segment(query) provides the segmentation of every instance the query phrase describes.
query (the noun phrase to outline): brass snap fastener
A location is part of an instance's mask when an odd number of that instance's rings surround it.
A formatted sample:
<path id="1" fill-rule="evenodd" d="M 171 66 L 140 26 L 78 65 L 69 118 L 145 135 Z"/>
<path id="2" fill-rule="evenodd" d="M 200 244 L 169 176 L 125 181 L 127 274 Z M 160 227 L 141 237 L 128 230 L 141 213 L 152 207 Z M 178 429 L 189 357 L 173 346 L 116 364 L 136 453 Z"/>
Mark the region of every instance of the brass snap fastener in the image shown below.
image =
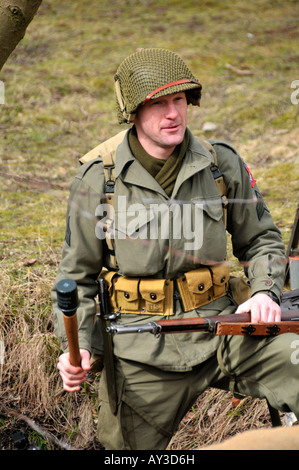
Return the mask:
<path id="1" fill-rule="evenodd" d="M 124 296 L 127 300 L 128 299 L 130 298 L 130 294 L 128 292 L 124 292 Z"/>
<path id="2" fill-rule="evenodd" d="M 198 290 L 200 291 L 204 290 L 204 284 L 202 283 L 198 285 Z"/>
<path id="3" fill-rule="evenodd" d="M 157 296 L 155 293 L 151 293 L 150 296 L 150 297 L 152 300 L 156 300 Z"/>

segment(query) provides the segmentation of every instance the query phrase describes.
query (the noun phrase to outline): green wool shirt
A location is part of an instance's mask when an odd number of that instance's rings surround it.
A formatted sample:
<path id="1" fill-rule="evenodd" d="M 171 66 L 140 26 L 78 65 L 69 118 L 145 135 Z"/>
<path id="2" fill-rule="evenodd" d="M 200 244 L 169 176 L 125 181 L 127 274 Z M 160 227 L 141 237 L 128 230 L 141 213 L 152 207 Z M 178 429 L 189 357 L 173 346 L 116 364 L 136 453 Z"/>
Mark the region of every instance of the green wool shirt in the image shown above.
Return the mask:
<path id="1" fill-rule="evenodd" d="M 182 143 L 176 147 L 174 151 L 167 160 L 160 159 L 148 154 L 141 145 L 137 137 L 136 128 L 133 127 L 128 136 L 130 148 L 134 156 L 143 166 L 157 181 L 165 191 L 168 196 L 170 196 L 173 190 L 175 182 L 188 146 L 189 140 L 189 134 L 186 132 Z"/>

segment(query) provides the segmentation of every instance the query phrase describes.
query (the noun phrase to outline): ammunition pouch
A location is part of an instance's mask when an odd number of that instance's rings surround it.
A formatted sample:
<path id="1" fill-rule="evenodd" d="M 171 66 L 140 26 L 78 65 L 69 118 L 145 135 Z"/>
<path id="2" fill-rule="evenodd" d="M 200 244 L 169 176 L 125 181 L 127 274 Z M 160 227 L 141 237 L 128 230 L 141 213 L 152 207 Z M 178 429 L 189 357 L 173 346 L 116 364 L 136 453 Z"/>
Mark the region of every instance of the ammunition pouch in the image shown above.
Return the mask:
<path id="1" fill-rule="evenodd" d="M 174 314 L 174 293 L 178 294 L 185 312 L 193 310 L 209 303 L 225 295 L 228 291 L 229 271 L 229 267 L 225 264 L 209 267 L 203 267 L 187 272 L 182 276 L 174 280 L 146 278 L 137 278 L 122 276 L 115 272 L 106 272 L 102 274 L 108 285 L 108 289 L 111 307 L 112 312 L 139 314 L 169 316 Z"/>
<path id="2" fill-rule="evenodd" d="M 239 305 L 248 300 L 251 296 L 251 290 L 249 281 L 244 279 L 240 277 L 237 277 L 231 276 L 229 282 L 230 291 L 233 298 L 237 304 L 238 305 Z"/>
<path id="3" fill-rule="evenodd" d="M 226 295 L 228 289 L 229 273 L 229 267 L 224 264 L 208 267 L 202 267 L 196 270 L 189 271 L 183 276 L 177 279 L 177 282 L 181 298 L 184 306 L 184 310 L 187 311 L 195 309 L 205 305 L 225 295 Z"/>

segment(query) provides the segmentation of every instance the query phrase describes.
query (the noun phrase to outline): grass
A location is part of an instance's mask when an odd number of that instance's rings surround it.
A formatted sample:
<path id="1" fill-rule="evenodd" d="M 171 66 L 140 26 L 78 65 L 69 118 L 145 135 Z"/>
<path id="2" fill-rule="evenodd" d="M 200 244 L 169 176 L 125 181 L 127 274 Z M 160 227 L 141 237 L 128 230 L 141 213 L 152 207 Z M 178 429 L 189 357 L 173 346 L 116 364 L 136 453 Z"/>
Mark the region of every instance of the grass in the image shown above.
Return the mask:
<path id="1" fill-rule="evenodd" d="M 163 47 L 173 49 L 183 57 L 204 86 L 201 108 L 190 109 L 189 126 L 199 137 L 224 139 L 235 146 L 249 165 L 287 245 L 298 201 L 298 107 L 290 102 L 291 83 L 298 78 L 298 28 L 295 20 L 299 9 L 297 1 L 258 0 L 252 3 L 243 0 L 213 1 L 144 0 L 139 2 L 114 0 L 59 2 L 43 2 L 38 14 L 29 27 L 26 35 L 0 72 L 0 79 L 5 83 L 5 105 L 0 105 L 0 182 L 0 263 L 0 338 L 6 343 L 5 363 L 1 365 L 0 412 L 0 447 L 12 448 L 11 433 L 24 425 L 34 442 L 38 442 L 38 437 L 23 420 L 12 415 L 17 411 L 32 418 L 50 433 L 42 447 L 57 448 L 53 435 L 75 447 L 87 449 L 100 447 L 95 438 L 97 400 L 96 396 L 97 378 L 92 376 L 83 391 L 73 396 L 63 393 L 56 367 L 59 347 L 52 329 L 50 294 L 60 257 L 65 225 L 65 213 L 69 184 L 78 166 L 78 158 L 100 142 L 119 131 L 115 115 L 113 87 L 113 77 L 119 62 L 138 47 Z M 230 395 L 209 389 L 195 404 L 171 442 L 171 449 L 192 449 L 221 440 L 241 430 L 270 425 L 266 404 L 248 399 L 234 409 Z M 205 122 L 213 122 L 217 127 L 213 133 L 202 131 Z M 241 75 L 228 68 L 227 63 L 240 70 L 250 71 L 251 75 Z"/>

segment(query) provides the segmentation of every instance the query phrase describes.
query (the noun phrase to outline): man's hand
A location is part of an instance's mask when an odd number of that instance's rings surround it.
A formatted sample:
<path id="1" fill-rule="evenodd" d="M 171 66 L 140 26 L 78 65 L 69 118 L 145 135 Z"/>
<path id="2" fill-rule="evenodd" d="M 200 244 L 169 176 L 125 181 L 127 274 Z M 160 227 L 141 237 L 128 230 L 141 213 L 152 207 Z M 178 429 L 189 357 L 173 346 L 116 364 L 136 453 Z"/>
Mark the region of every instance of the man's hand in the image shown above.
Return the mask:
<path id="1" fill-rule="evenodd" d="M 86 374 L 90 369 L 90 355 L 89 351 L 80 348 L 81 360 L 81 367 L 77 367 L 70 364 L 69 357 L 69 353 L 64 353 L 59 357 L 59 361 L 57 366 L 60 372 L 63 382 L 63 386 L 64 390 L 71 392 L 80 391 L 80 384 L 86 380 Z"/>
<path id="2" fill-rule="evenodd" d="M 267 322 L 276 322 L 281 320 L 281 310 L 279 305 L 275 302 L 267 295 L 263 293 L 257 293 L 252 297 L 248 300 L 240 305 L 236 311 L 236 314 L 241 313 L 247 312 L 251 312 L 251 322 L 260 322 L 258 321 Z"/>

